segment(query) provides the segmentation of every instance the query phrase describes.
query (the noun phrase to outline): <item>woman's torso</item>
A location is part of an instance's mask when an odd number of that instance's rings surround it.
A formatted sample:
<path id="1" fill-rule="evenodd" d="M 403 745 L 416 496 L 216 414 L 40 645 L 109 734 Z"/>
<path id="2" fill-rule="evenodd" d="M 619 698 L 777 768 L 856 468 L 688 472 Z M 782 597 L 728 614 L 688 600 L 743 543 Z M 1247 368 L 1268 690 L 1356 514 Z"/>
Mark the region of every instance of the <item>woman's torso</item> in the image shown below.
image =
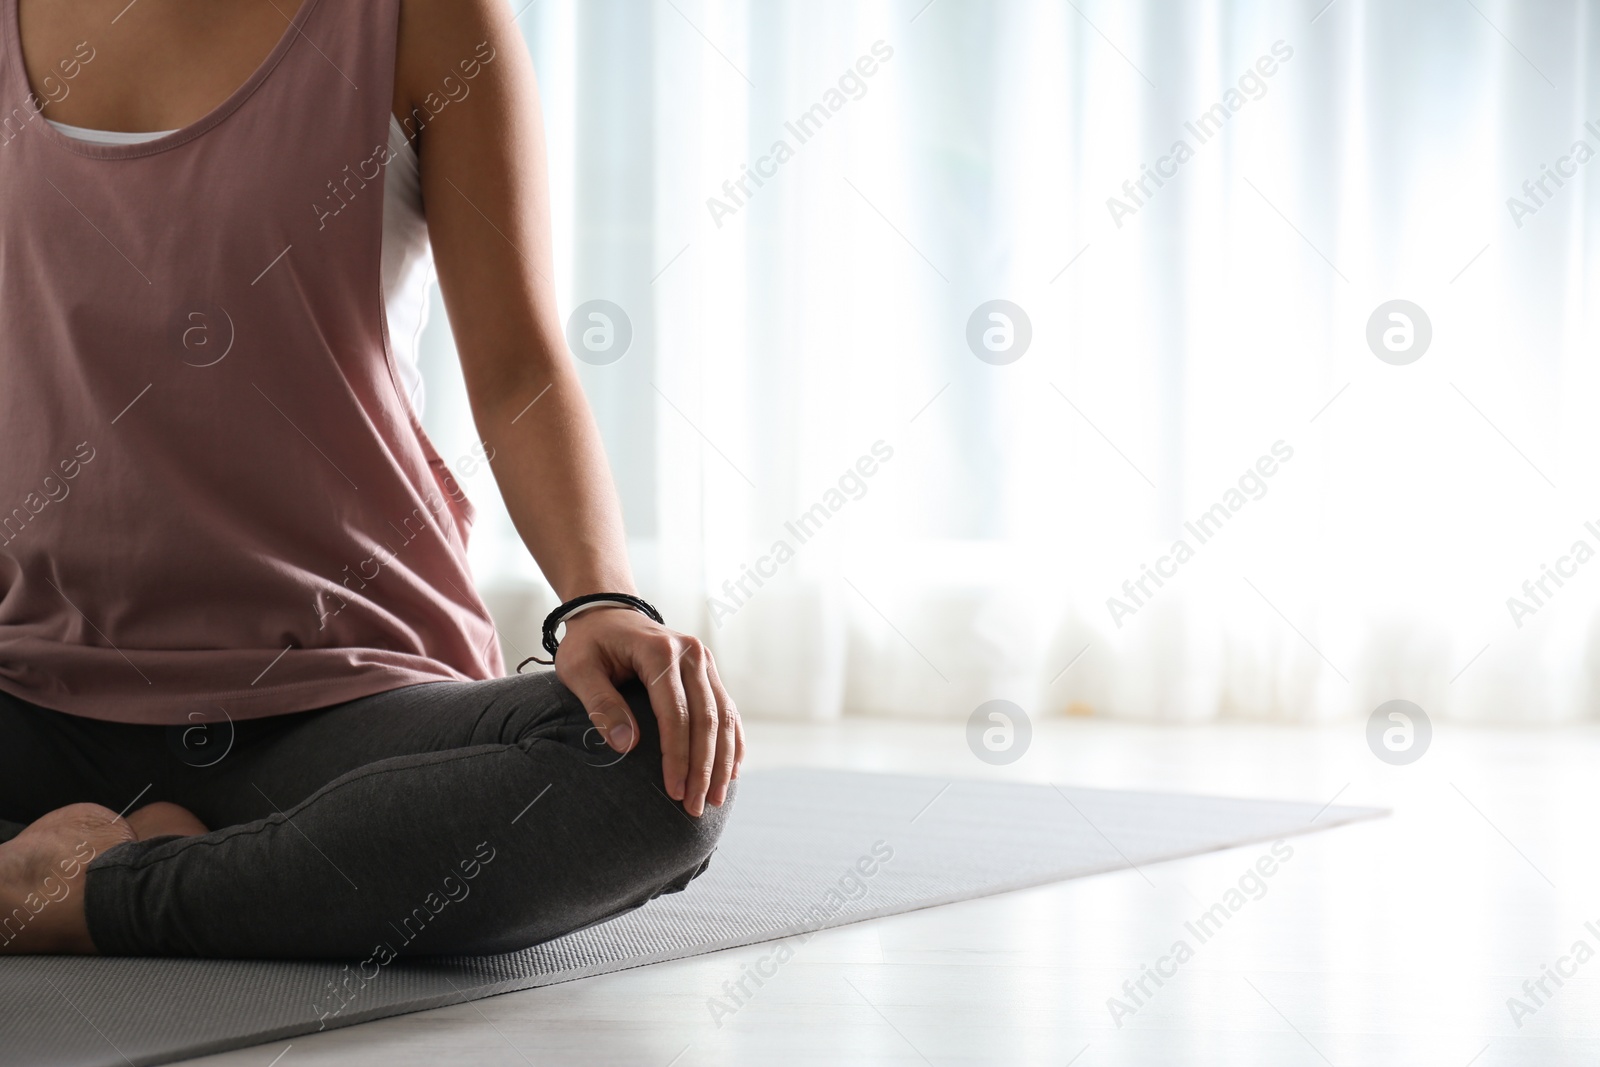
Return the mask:
<path id="1" fill-rule="evenodd" d="M 491 676 L 502 669 L 492 629 L 464 562 L 471 508 L 422 432 L 386 336 L 382 290 L 383 197 L 371 187 L 388 165 L 399 0 L 309 0 L 270 19 L 246 17 L 223 33 L 201 21 L 156 44 L 138 6 L 75 33 L 52 23 L 51 6 L 26 0 L 19 43 L 17 0 L 0 0 L 6 21 L 0 85 L 9 97 L 27 97 L 19 48 L 54 120 L 98 129 L 176 129 L 146 145 L 84 145 L 26 113 L 37 98 L 0 116 L 0 316 L 0 436 L 15 462 L 0 471 L 0 687 L 34 702 L 90 717 L 166 722 L 285 713 L 421 681 Z M 217 55 L 183 74 L 152 70 L 210 41 Z M 141 85 L 131 104 L 101 90 Z M 66 45 L 65 60 L 42 60 Z"/>

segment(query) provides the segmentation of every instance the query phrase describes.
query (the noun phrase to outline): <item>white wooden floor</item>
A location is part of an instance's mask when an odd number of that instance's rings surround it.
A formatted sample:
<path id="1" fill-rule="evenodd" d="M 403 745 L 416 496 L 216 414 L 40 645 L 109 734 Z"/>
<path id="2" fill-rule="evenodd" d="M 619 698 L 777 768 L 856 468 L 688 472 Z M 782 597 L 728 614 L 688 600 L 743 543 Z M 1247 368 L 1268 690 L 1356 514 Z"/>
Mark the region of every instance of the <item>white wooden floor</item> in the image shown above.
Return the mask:
<path id="1" fill-rule="evenodd" d="M 1504 732 L 1439 725 L 1430 751 L 1413 766 L 1391 767 L 1370 754 L 1359 722 L 1332 728 L 1245 726 L 1156 728 L 1071 720 L 1036 724 L 1032 750 L 1011 768 L 990 768 L 967 752 L 962 721 L 936 725 L 857 721 L 822 726 L 753 722 L 751 767 L 800 764 L 1325 801 L 1393 807 L 1392 818 L 1291 839 L 1294 854 L 1220 934 L 1201 945 L 1183 926 L 1224 893 L 1267 849 L 1250 847 L 859 924 L 813 937 L 739 1012 L 715 1025 L 706 1002 L 764 950 L 753 947 L 415 1014 L 194 1061 L 219 1067 L 342 1065 L 548 1065 L 847 1064 L 1308 1065 L 1486 1066 L 1600 1064 L 1600 959 L 1571 957 L 1575 941 L 1600 953 L 1600 878 L 1596 826 L 1600 805 L 1600 730 Z M 1116 1026 L 1106 1002 L 1143 972 L 1182 937 L 1195 955 Z M 1564 957 L 1562 986 L 1547 978 L 1537 1006 L 1522 987 Z M 1533 1010 L 1515 1021 L 1506 1001 L 1515 995 Z"/>

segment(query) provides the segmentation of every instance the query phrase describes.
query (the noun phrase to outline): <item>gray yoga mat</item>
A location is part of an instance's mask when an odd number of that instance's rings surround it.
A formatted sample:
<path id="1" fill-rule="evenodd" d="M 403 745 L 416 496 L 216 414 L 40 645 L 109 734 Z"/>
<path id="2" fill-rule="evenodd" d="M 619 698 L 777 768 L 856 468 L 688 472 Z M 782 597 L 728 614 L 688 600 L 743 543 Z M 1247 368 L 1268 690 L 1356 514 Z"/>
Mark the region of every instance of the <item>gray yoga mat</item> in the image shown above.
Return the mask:
<path id="1" fill-rule="evenodd" d="M 389 1016 L 773 939 L 899 912 L 1307 832 L 1382 814 L 1379 809 L 987 782 L 790 768 L 742 776 L 737 809 L 709 870 L 681 893 L 662 897 L 633 912 L 521 952 L 497 956 L 395 962 L 363 973 L 331 963 L 52 957 L 0 959 L 0 1064 L 37 1066 L 157 1064 Z"/>

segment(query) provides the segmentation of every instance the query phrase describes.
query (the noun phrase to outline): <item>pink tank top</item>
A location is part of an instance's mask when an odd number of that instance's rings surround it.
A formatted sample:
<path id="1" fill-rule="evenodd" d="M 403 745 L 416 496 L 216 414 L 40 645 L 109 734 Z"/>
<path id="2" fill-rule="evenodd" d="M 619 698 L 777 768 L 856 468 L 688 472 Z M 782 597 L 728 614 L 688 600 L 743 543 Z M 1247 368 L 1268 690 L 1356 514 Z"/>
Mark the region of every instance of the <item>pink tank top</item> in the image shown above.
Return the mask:
<path id="1" fill-rule="evenodd" d="M 143 145 L 98 145 L 69 139 L 42 121 L 22 63 L 17 0 L 0 0 L 0 691 L 43 706 L 96 719 L 155 724 L 254 718 L 316 708 L 415 683 L 488 678 L 505 673 L 495 632 L 466 565 L 466 543 L 474 509 L 427 438 L 400 387 L 382 309 L 380 248 L 399 0 L 306 0 L 281 41 L 249 80 L 199 122 Z M 115 30 L 57 61 L 40 93 L 59 100 Z"/>

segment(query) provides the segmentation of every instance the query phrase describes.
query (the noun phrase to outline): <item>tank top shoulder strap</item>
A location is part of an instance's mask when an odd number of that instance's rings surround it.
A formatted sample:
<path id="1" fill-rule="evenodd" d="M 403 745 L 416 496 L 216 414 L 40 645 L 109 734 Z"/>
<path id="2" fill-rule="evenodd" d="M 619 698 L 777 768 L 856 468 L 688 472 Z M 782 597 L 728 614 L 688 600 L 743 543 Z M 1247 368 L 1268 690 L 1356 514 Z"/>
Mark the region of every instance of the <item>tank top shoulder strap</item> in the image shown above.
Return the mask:
<path id="1" fill-rule="evenodd" d="M 318 131 L 357 135 L 363 147 L 386 142 L 394 88 L 400 0 L 303 0 L 302 7 L 285 28 L 285 57 L 293 57 L 287 69 L 269 71 L 257 91 L 269 101 L 265 109 L 307 118 L 309 124 L 299 128 L 299 136 L 318 136 Z"/>

